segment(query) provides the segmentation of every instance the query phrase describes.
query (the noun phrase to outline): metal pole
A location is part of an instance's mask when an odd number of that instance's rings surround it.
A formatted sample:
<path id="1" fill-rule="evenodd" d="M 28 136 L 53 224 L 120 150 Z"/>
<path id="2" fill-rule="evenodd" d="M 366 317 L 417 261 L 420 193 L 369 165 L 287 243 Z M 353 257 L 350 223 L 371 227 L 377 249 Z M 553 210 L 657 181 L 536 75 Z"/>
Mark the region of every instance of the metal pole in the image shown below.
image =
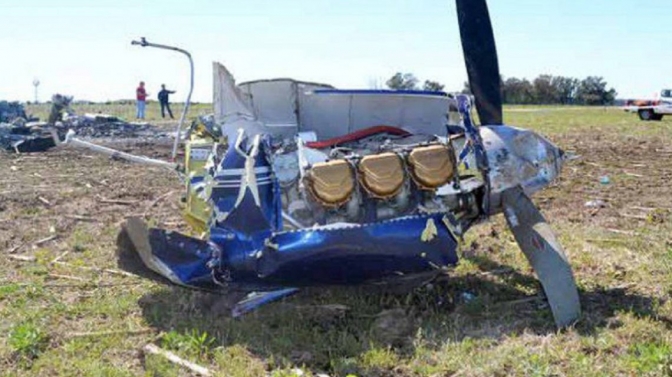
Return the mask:
<path id="1" fill-rule="evenodd" d="M 175 161 L 182 127 L 190 106 L 190 100 L 192 95 L 194 82 L 194 67 L 192 58 L 190 53 L 182 49 L 177 47 L 147 42 L 143 36 L 139 41 L 132 41 L 132 45 L 139 45 L 143 47 L 152 47 L 176 51 L 184 54 L 188 57 L 190 66 L 190 88 L 182 114 L 180 118 L 180 121 L 177 127 L 172 154 L 172 160 Z"/>
<path id="2" fill-rule="evenodd" d="M 61 142 L 56 132 L 53 128 L 51 132 L 55 142 L 58 145 L 72 145 L 83 148 L 86 148 L 92 151 L 127 160 L 132 162 L 155 166 L 164 167 L 173 170 L 177 170 L 177 164 L 161 160 L 154 159 L 147 157 L 134 155 L 85 141 L 75 137 L 75 130 L 70 130 L 66 133 L 65 140 Z"/>

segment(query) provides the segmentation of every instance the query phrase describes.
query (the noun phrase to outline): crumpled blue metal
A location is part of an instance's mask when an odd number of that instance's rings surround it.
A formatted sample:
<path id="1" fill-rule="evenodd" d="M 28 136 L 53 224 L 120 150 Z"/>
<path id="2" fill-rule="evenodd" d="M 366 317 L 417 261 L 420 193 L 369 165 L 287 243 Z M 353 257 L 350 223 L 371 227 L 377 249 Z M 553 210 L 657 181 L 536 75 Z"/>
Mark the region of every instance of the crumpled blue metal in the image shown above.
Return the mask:
<path id="1" fill-rule="evenodd" d="M 261 253 L 257 256 L 255 268 L 261 280 L 278 284 L 298 286 L 309 285 L 342 285 L 357 284 L 444 268 L 457 262 L 456 250 L 457 242 L 443 221 L 443 213 L 429 215 L 404 217 L 382 222 L 377 222 L 361 225 L 327 226 L 274 234 Z M 429 228 L 437 231 L 422 241 L 423 232 Z"/>
<path id="2" fill-rule="evenodd" d="M 148 236 L 152 254 L 159 260 L 171 271 L 172 275 L 178 279 L 185 285 L 206 289 L 215 289 L 216 287 L 212 279 L 211 271 L 208 267 L 208 263 L 212 257 L 212 250 L 207 241 L 186 236 L 176 232 L 171 232 L 155 228 L 149 230 Z"/>

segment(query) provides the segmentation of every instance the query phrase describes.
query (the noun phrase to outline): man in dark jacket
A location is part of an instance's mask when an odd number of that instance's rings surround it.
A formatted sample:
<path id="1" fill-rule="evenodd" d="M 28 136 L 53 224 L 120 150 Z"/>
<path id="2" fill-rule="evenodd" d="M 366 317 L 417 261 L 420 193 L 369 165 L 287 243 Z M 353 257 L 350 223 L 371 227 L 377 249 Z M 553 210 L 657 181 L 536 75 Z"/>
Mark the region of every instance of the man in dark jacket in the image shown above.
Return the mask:
<path id="1" fill-rule="evenodd" d="M 169 105 L 169 94 L 172 94 L 176 92 L 174 91 L 170 91 L 165 89 L 165 84 L 161 84 L 161 90 L 158 94 L 158 98 L 160 103 L 161 108 L 161 112 L 162 118 L 165 118 L 165 110 L 167 110 L 169 115 L 171 119 L 174 119 L 172 112 Z"/>

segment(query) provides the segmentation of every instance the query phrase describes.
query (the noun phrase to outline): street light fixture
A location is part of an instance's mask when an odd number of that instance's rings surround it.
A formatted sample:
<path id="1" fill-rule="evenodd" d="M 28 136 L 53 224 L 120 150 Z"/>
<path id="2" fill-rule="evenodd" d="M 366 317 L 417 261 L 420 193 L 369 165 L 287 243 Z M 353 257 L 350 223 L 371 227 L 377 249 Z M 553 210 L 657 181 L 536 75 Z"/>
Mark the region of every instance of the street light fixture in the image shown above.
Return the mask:
<path id="1" fill-rule="evenodd" d="M 141 37 L 139 41 L 132 41 L 132 45 L 138 45 L 142 47 L 152 47 L 170 50 L 182 53 L 188 57 L 190 66 L 190 88 L 182 114 L 176 131 L 175 140 L 172 153 L 172 159 L 175 161 L 182 127 L 189 109 L 191 96 L 193 91 L 194 79 L 194 67 L 192 58 L 190 53 L 183 49 L 177 47 L 153 43 L 147 42 L 145 37 Z"/>

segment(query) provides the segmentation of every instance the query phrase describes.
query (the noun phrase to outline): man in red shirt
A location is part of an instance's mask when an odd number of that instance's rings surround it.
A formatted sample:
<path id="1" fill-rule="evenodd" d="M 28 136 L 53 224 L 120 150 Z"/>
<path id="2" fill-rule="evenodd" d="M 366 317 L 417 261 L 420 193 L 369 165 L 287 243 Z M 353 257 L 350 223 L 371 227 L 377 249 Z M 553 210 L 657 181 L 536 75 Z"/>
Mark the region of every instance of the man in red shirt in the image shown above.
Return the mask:
<path id="1" fill-rule="evenodd" d="M 145 89 L 145 84 L 142 80 L 136 90 L 137 109 L 136 118 L 139 119 L 145 119 L 145 111 L 146 99 L 148 95 Z"/>

